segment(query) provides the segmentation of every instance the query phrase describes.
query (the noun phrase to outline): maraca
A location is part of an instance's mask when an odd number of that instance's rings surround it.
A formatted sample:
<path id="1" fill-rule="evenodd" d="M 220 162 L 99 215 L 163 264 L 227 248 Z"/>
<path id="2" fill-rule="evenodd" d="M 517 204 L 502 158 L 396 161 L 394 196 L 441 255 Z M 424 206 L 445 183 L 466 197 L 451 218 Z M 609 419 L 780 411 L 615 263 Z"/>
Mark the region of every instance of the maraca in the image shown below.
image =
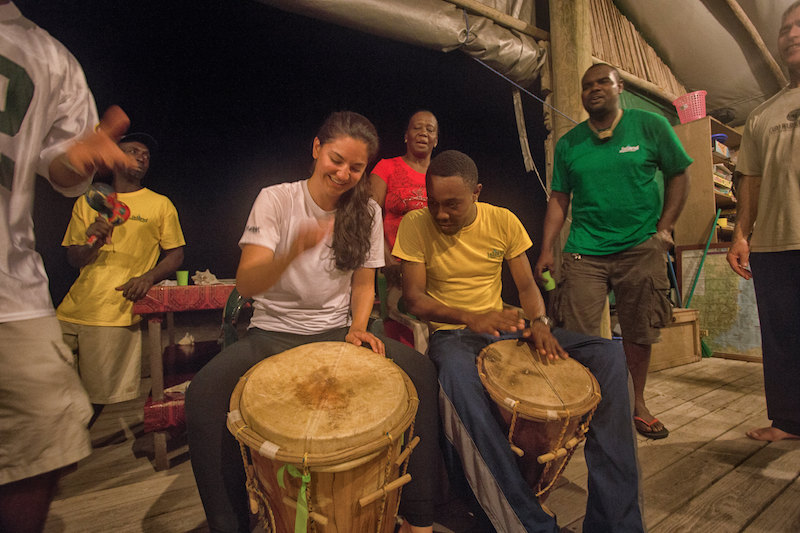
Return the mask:
<path id="1" fill-rule="evenodd" d="M 127 205 L 117 199 L 116 194 L 111 186 L 101 182 L 92 184 L 85 194 L 88 205 L 95 210 L 111 224 L 115 226 L 122 224 L 130 217 L 130 210 Z M 97 239 L 97 235 L 90 235 L 87 241 L 88 244 L 93 244 Z"/>

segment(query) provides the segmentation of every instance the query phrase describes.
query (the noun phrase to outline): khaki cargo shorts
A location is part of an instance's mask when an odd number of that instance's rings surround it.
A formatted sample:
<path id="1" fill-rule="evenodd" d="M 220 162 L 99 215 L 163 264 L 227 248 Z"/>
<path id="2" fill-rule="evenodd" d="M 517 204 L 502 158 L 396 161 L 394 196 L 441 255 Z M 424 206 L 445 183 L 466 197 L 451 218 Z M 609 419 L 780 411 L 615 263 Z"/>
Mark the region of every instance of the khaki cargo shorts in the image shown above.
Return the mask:
<path id="1" fill-rule="evenodd" d="M 92 414 L 92 408 L 74 367 L 72 354 L 63 342 L 61 329 L 55 316 L 0 324 L 0 484 L 5 484 L 55 470 L 75 463 L 91 453 L 91 444 L 87 425 Z"/>
<path id="2" fill-rule="evenodd" d="M 64 341 L 76 357 L 79 375 L 92 403 L 97 404 L 112 404 L 132 400 L 139 397 L 141 384 L 141 363 L 142 337 L 140 323 L 129 326 L 91 326 L 72 323 L 60 320 Z"/>
<path id="3" fill-rule="evenodd" d="M 652 237 L 643 243 L 622 252 L 601 256 L 564 253 L 561 272 L 554 303 L 554 317 L 558 324 L 567 329 L 593 335 L 601 335 L 601 316 L 608 293 L 613 290 L 615 295 L 616 309 L 624 341 L 648 345 L 658 342 L 661 329 L 671 321 L 672 308 L 669 298 L 670 285 L 667 273 L 667 254 L 660 240 Z"/>

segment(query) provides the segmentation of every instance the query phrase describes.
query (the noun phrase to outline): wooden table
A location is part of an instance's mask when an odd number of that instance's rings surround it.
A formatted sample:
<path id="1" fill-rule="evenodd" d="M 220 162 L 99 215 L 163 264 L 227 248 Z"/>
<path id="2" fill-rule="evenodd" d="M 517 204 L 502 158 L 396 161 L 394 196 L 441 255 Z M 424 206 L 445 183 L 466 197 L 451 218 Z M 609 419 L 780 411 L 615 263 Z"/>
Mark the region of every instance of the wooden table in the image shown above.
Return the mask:
<path id="1" fill-rule="evenodd" d="M 141 315 L 148 323 L 147 345 L 149 349 L 149 361 L 153 401 L 161 401 L 164 397 L 164 374 L 162 357 L 165 348 L 162 344 L 161 326 L 165 315 L 167 320 L 168 346 L 175 345 L 174 330 L 174 313 L 219 309 L 224 308 L 231 293 L 235 287 L 235 283 L 231 281 L 215 285 L 155 286 L 150 289 L 144 298 L 134 303 L 133 313 Z M 168 468 L 169 464 L 166 451 L 167 432 L 157 430 L 154 434 L 154 446 L 156 469 L 161 470 Z"/>

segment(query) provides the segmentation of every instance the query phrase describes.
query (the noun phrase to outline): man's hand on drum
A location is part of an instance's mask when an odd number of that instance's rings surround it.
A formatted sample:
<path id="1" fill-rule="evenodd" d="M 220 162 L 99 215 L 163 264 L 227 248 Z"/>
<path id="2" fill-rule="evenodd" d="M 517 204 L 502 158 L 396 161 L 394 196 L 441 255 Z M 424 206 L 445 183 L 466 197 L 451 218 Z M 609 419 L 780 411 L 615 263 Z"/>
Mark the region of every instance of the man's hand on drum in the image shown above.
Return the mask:
<path id="1" fill-rule="evenodd" d="M 524 321 L 519 316 L 517 311 L 510 309 L 505 309 L 500 311 L 491 311 L 484 313 L 476 314 L 472 314 L 466 325 L 475 333 L 490 334 L 488 335 L 499 336 L 501 332 L 507 332 L 512 333 L 523 330 L 525 326 Z"/>
<path id="2" fill-rule="evenodd" d="M 566 360 L 569 355 L 560 345 L 553 335 L 549 327 L 545 324 L 539 321 L 534 321 L 531 326 L 523 331 L 522 335 L 533 347 L 541 356 L 550 360 L 554 360 L 559 357 Z"/>
<path id="3" fill-rule="evenodd" d="M 363 330 L 357 330 L 351 329 L 345 337 L 345 341 L 356 346 L 361 346 L 365 343 L 369 344 L 374 352 L 384 356 L 386 355 L 384 343 L 377 337 L 371 333 Z"/>

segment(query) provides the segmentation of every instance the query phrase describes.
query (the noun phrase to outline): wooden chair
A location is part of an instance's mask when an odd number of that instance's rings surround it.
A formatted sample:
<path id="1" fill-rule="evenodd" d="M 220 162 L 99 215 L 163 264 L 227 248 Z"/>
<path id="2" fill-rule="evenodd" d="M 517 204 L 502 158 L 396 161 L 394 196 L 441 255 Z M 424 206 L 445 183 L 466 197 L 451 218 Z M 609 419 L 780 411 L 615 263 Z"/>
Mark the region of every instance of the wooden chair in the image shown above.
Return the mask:
<path id="1" fill-rule="evenodd" d="M 376 285 L 379 308 L 379 316 L 382 321 L 384 333 L 390 338 L 397 340 L 413 347 L 422 354 L 427 353 L 429 331 L 427 323 L 419 320 L 402 310 L 388 304 L 388 286 L 384 274 L 378 273 Z"/>

